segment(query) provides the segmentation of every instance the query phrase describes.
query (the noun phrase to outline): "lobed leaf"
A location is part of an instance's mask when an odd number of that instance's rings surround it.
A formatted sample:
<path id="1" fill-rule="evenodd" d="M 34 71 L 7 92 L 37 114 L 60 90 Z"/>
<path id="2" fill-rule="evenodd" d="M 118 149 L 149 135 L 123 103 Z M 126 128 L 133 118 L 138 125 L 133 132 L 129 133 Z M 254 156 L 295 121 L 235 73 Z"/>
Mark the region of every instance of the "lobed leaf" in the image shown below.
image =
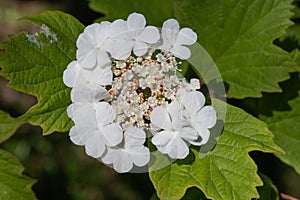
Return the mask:
<path id="1" fill-rule="evenodd" d="M 218 114 L 218 119 L 222 119 L 225 115 L 225 121 L 223 133 L 219 138 L 216 147 L 204 157 L 200 157 L 198 151 L 193 149 L 191 155 L 195 159 L 190 163 L 185 163 L 181 161 L 177 161 L 162 169 L 155 171 L 150 171 L 150 177 L 160 199 L 180 199 L 185 193 L 187 189 L 194 186 L 203 191 L 207 198 L 218 200 L 229 199 L 250 199 L 259 197 L 256 187 L 262 185 L 262 181 L 257 174 L 257 166 L 248 154 L 251 151 L 276 152 L 280 150 L 273 142 L 273 135 L 268 129 L 265 123 L 253 117 L 240 109 L 227 104 L 227 112 L 225 113 L 223 109 L 225 103 L 218 100 L 213 100 L 213 104 Z M 163 156 L 158 156 L 152 168 L 155 169 L 156 165 L 163 163 L 166 158 Z"/>
<path id="2" fill-rule="evenodd" d="M 35 182 L 36 181 L 26 176 L 22 175 L 22 172 L 24 169 L 17 159 L 7 152 L 4 151 L 0 149 L 0 199 L 11 200 L 32 200 L 37 198 L 35 196 L 31 189 L 32 186 Z"/>
<path id="3" fill-rule="evenodd" d="M 0 110 L 0 143 L 4 142 L 6 140 L 10 137 L 12 136 L 22 123 L 18 122 L 7 113 L 3 111 Z"/>
<path id="4" fill-rule="evenodd" d="M 46 12 L 40 15 L 33 17 L 24 18 L 42 27 L 40 32 L 33 34 L 23 33 L 17 36 L 13 35 L 8 42 L 0 43 L 3 50 L 0 54 L 0 63 L 2 67 L 1 75 L 10 80 L 9 86 L 20 91 L 37 96 L 38 100 L 38 104 L 33 107 L 24 115 L 19 118 L 20 121 L 28 121 L 35 125 L 41 125 L 46 135 L 55 131 L 65 132 L 69 130 L 72 125 L 72 121 L 68 117 L 66 113 L 67 106 L 71 103 L 70 96 L 70 89 L 65 86 L 62 79 L 63 72 L 70 61 L 74 60 L 76 56 L 76 41 L 78 36 L 83 30 L 83 25 L 72 16 L 58 11 Z"/>
<path id="5" fill-rule="evenodd" d="M 31 187 L 35 182 L 34 180 L 21 174 L 24 169 L 17 159 L 7 152 L 1 149 L 0 150 L 0 199 L 11 200 L 19 199 L 22 200 L 29 200 L 36 199 L 34 194 L 31 189 Z M 6 140 L 13 135 L 16 130 L 22 123 L 18 122 L 13 118 L 9 116 L 9 114 L 4 112 L 0 110 L 0 143 Z"/>
<path id="6" fill-rule="evenodd" d="M 267 1 L 255 0 L 227 0 L 223 1 L 211 0 L 205 0 L 201 1 L 193 0 L 177 0 L 174 5 L 175 9 L 175 16 L 179 19 L 180 23 L 193 29 L 198 33 L 198 41 L 208 52 L 216 63 L 221 74 L 225 82 L 229 84 L 228 96 L 233 98 L 256 97 L 261 97 L 261 92 L 280 92 L 281 90 L 277 83 L 289 78 L 289 72 L 295 70 L 294 64 L 288 53 L 273 44 L 274 40 L 283 34 L 285 29 L 293 23 L 288 19 L 292 16 L 291 9 L 291 0 L 271 0 Z M 214 73 L 208 76 L 213 77 Z"/>
<path id="7" fill-rule="evenodd" d="M 274 116 L 265 118 L 264 119 L 268 124 L 270 130 L 274 133 L 275 137 L 274 139 L 276 144 L 278 144 L 285 152 L 285 154 L 281 153 L 276 153 L 275 155 L 287 164 L 293 167 L 298 174 L 300 174 L 300 135 L 299 131 L 300 127 L 300 96 L 288 102 L 292 110 L 288 111 L 280 111 L 282 112 L 276 111 L 274 112 Z"/>
<path id="8" fill-rule="evenodd" d="M 260 176 L 263 181 L 263 186 L 257 188 L 259 193 L 260 198 L 259 199 L 263 200 L 267 199 L 274 200 L 279 200 L 279 194 L 278 190 L 274 184 L 273 183 L 271 179 L 265 175 L 261 173 L 260 172 Z"/>

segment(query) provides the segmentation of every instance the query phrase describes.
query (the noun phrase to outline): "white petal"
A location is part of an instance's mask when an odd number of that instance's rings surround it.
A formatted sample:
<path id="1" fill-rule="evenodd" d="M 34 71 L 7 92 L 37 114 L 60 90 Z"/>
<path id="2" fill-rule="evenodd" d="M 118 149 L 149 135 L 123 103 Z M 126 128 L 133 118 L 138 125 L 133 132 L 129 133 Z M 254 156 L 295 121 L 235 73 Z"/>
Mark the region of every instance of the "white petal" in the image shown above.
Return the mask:
<path id="1" fill-rule="evenodd" d="M 101 24 L 96 23 L 87 27 L 84 31 L 79 37 L 77 41 L 77 48 L 78 46 L 77 55 L 77 59 L 81 66 L 85 68 L 91 69 L 95 67 L 97 63 L 100 67 L 110 63 L 110 59 L 105 56 L 106 52 L 105 53 L 106 49 L 105 42 L 108 37 L 107 33 L 110 26 L 110 22 L 101 22 Z"/>
<path id="2" fill-rule="evenodd" d="M 95 86 L 94 88 L 90 88 L 80 85 L 76 86 L 71 90 L 71 100 L 74 102 L 96 102 L 98 101 L 106 98 L 109 97 L 109 94 L 106 89 L 100 86 Z"/>
<path id="3" fill-rule="evenodd" d="M 179 31 L 179 24 L 177 20 L 175 19 L 170 19 L 166 20 L 163 24 L 162 29 L 168 30 Z"/>
<path id="4" fill-rule="evenodd" d="M 115 119 L 116 115 L 116 114 L 113 108 L 109 103 L 105 102 L 100 102 L 95 105 L 96 114 L 96 118 L 98 122 L 101 126 L 104 126 L 110 124 Z"/>
<path id="5" fill-rule="evenodd" d="M 63 73 L 63 81 L 65 85 L 69 87 L 73 87 L 75 83 L 76 79 L 76 78 L 81 67 L 80 66 L 78 62 L 76 61 L 72 61 L 72 62 L 68 64 L 67 68 Z"/>
<path id="6" fill-rule="evenodd" d="M 133 50 L 134 54 L 137 56 L 141 56 L 145 55 L 149 47 L 148 46 L 148 45 L 143 42 L 135 42 L 135 44 Z"/>
<path id="7" fill-rule="evenodd" d="M 109 124 L 111 125 L 106 125 L 106 126 L 102 128 L 102 132 L 104 139 L 105 144 L 108 146 L 112 147 L 117 145 L 120 144 L 123 138 L 123 133 L 121 127 L 117 124 Z"/>
<path id="8" fill-rule="evenodd" d="M 211 106 L 204 106 L 198 113 L 198 120 L 199 126 L 203 127 L 204 128 L 211 128 L 216 124 L 217 118 L 215 109 Z"/>
<path id="9" fill-rule="evenodd" d="M 170 130 L 171 128 L 171 120 L 169 114 L 166 109 L 160 106 L 159 106 L 155 108 L 154 108 L 151 113 L 150 116 L 151 123 L 156 126 L 163 129 Z"/>
<path id="10" fill-rule="evenodd" d="M 169 114 L 170 118 L 171 118 L 171 122 L 172 126 L 171 128 L 177 130 L 179 130 L 183 124 L 182 117 L 182 112 L 180 108 L 180 105 L 176 102 L 172 101 L 174 102 L 172 102 L 168 105 L 167 105 L 166 109 Z"/>
<path id="11" fill-rule="evenodd" d="M 106 51 L 102 50 L 100 50 L 99 52 L 98 50 L 97 59 L 97 66 L 101 67 L 102 68 L 103 68 L 111 64 L 111 60 Z"/>
<path id="12" fill-rule="evenodd" d="M 88 139 L 86 143 L 85 148 L 87 155 L 91 156 L 92 157 L 97 158 L 101 157 L 104 152 L 105 152 L 106 148 L 106 147 L 100 134 L 94 134 L 93 136 Z"/>
<path id="13" fill-rule="evenodd" d="M 136 39 L 136 40 L 144 42 L 149 44 L 153 44 L 157 42 L 160 38 L 160 36 L 158 28 L 157 28 L 153 26 L 147 26 L 138 36 Z"/>
<path id="14" fill-rule="evenodd" d="M 98 49 L 106 38 L 107 38 L 107 23 L 100 24 L 96 23 L 85 28 L 84 32 L 80 34 L 76 43 L 78 50 L 77 48 L 76 56 L 78 61 L 82 67 L 90 69 L 94 67 L 95 67 L 97 55 L 98 55 Z"/>
<path id="15" fill-rule="evenodd" d="M 111 23 L 111 24 L 108 30 L 108 35 L 111 37 L 118 37 L 122 36 L 122 34 L 126 33 L 128 30 L 126 21 L 122 20 L 123 19 L 118 19 Z"/>
<path id="16" fill-rule="evenodd" d="M 197 130 L 199 135 L 200 135 L 202 139 L 200 143 L 198 144 L 201 145 L 206 144 L 209 139 L 210 135 L 210 131 L 208 129 L 204 128 L 200 128 Z"/>
<path id="17" fill-rule="evenodd" d="M 144 166 L 149 163 L 150 157 L 150 153 L 149 149 L 144 146 L 135 146 L 128 149 L 126 149 L 129 154 L 130 152 L 130 155 L 131 159 L 136 166 Z"/>
<path id="18" fill-rule="evenodd" d="M 118 172 L 120 173 L 124 173 L 128 172 L 132 169 L 133 165 L 133 163 L 131 159 L 130 158 L 129 154 L 128 154 L 122 150 L 118 151 L 120 152 L 119 157 L 115 160 L 113 164 L 113 168 Z"/>
<path id="19" fill-rule="evenodd" d="M 175 46 L 174 47 L 174 48 L 170 50 L 173 55 L 183 60 L 185 60 L 189 58 L 190 58 L 191 54 L 191 53 L 190 49 L 184 46 L 177 45 Z"/>
<path id="20" fill-rule="evenodd" d="M 73 119 L 74 115 L 73 113 L 75 113 L 73 111 L 74 107 L 73 109 L 73 104 L 70 104 L 67 108 L 67 114 L 69 118 Z"/>
<path id="21" fill-rule="evenodd" d="M 180 30 L 177 36 L 176 43 L 176 44 L 181 45 L 190 45 L 194 44 L 197 40 L 197 34 L 189 28 L 184 28 Z"/>
<path id="22" fill-rule="evenodd" d="M 76 126 L 73 126 L 70 130 L 69 134 L 70 138 L 70 139 L 74 144 L 82 146 L 83 144 L 84 146 L 84 142 L 82 140 L 80 135 L 77 130 Z"/>
<path id="23" fill-rule="evenodd" d="M 84 143 L 97 132 L 98 127 L 94 112 L 93 105 L 91 104 L 73 104 L 73 108 L 74 116 L 73 120 L 75 124 L 76 128 L 77 131 L 80 136 L 81 141 Z"/>
<path id="24" fill-rule="evenodd" d="M 71 96 L 70 94 L 72 102 L 88 102 L 92 101 L 91 92 L 92 91 L 85 89 L 87 88 L 80 86 L 78 86 L 74 88 L 71 91 Z"/>
<path id="25" fill-rule="evenodd" d="M 117 158 L 118 160 L 119 154 L 120 149 L 113 148 L 107 147 L 107 151 L 106 152 L 102 157 L 101 159 L 103 163 L 108 164 L 112 164 Z"/>
<path id="26" fill-rule="evenodd" d="M 113 75 L 112 71 L 110 67 L 105 67 L 107 68 L 97 68 L 97 70 L 101 70 L 101 74 L 98 77 L 97 84 L 100 85 L 104 86 L 106 85 L 110 85 L 112 83 Z"/>
<path id="27" fill-rule="evenodd" d="M 133 47 L 134 46 L 134 42 L 131 40 L 116 40 L 109 46 L 108 50 L 112 57 L 119 60 L 123 60 L 127 59 L 130 55 Z"/>
<path id="28" fill-rule="evenodd" d="M 94 89 L 98 85 L 102 86 L 106 85 L 111 84 L 112 78 L 112 72 L 110 68 L 111 67 L 99 68 L 101 67 L 97 67 L 92 70 L 85 69 L 81 68 L 79 71 L 75 84 L 75 86 L 78 85 L 82 85 L 89 88 Z"/>
<path id="29" fill-rule="evenodd" d="M 146 21 L 145 17 L 141 14 L 137 13 L 133 13 L 129 15 L 127 19 L 127 26 L 130 30 L 135 29 L 142 29 L 144 28 L 146 24 Z"/>
<path id="30" fill-rule="evenodd" d="M 180 137 L 188 141 L 197 140 L 198 136 L 197 131 L 191 127 L 185 127 L 181 129 L 179 135 L 180 133 Z"/>
<path id="31" fill-rule="evenodd" d="M 165 153 L 169 153 L 169 152 L 168 148 L 166 148 L 172 140 L 174 136 L 174 133 L 169 131 L 161 131 L 153 136 L 152 140 L 151 140 L 152 142 L 157 148 L 160 152 Z"/>
<path id="32" fill-rule="evenodd" d="M 181 100 L 181 104 L 183 105 L 186 110 L 188 115 L 191 116 L 193 112 L 194 113 L 197 112 L 204 106 L 205 102 L 205 98 L 203 94 L 201 92 L 197 91 L 191 91 L 182 96 Z"/>
<path id="33" fill-rule="evenodd" d="M 79 124 L 86 126 L 88 128 L 92 128 L 97 127 L 97 124 L 95 114 L 94 105 L 90 103 L 81 104 L 75 103 L 74 103 L 72 107 L 73 109 L 73 120 L 76 125 Z"/>
<path id="34" fill-rule="evenodd" d="M 83 68 L 91 69 L 95 67 L 96 63 L 97 53 L 97 49 L 92 49 L 87 46 L 85 47 L 84 47 L 77 49 L 76 56 L 77 59 L 80 64 Z"/>
<path id="35" fill-rule="evenodd" d="M 111 22 L 104 21 L 100 23 L 95 23 L 87 26 L 82 34 L 82 35 L 86 35 L 89 42 L 90 43 L 95 46 L 95 47 L 100 45 L 107 37 L 108 36 L 107 33 L 110 23 Z M 81 44 L 79 40 L 77 46 L 79 48 L 81 48 Z"/>
<path id="36" fill-rule="evenodd" d="M 124 135 L 125 141 L 125 148 L 130 148 L 128 147 L 143 145 L 145 142 L 146 136 L 145 132 L 141 129 L 133 127 L 127 129 Z"/>
<path id="37" fill-rule="evenodd" d="M 171 158 L 176 159 L 182 159 L 186 157 L 189 153 L 189 149 L 186 143 L 179 137 L 175 137 L 173 141 L 172 139 L 172 143 L 168 144 L 171 146 L 171 150 L 169 154 L 168 154 Z"/>
<path id="38" fill-rule="evenodd" d="M 110 95 L 108 91 L 104 88 L 100 86 L 96 86 L 95 91 L 94 89 L 93 95 L 94 97 L 93 98 L 97 101 L 99 101 L 107 98 L 111 96 Z"/>
<path id="39" fill-rule="evenodd" d="M 166 20 L 163 24 L 162 31 L 162 38 L 163 42 L 162 49 L 165 50 L 170 50 L 168 49 L 172 48 L 171 46 L 175 44 L 177 36 L 179 29 L 179 25 L 177 20 L 173 19 L 168 19 L 170 20 Z"/>

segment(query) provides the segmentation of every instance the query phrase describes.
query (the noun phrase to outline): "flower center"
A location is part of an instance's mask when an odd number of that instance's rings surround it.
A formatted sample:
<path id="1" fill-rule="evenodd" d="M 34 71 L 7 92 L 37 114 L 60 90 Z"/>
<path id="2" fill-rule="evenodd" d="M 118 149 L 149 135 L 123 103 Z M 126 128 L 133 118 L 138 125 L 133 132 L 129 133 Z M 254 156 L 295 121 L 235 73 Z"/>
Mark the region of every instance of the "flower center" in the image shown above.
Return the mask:
<path id="1" fill-rule="evenodd" d="M 121 124 L 122 128 L 125 129 L 135 126 L 141 128 L 150 128 L 150 112 L 157 106 L 165 106 L 176 98 L 176 93 L 181 84 L 186 82 L 184 78 L 178 78 L 176 74 L 179 63 L 176 61 L 175 57 L 161 52 L 151 52 L 145 57 L 138 57 L 136 58 L 131 56 L 127 59 L 122 61 L 114 61 L 112 64 L 112 69 L 114 76 L 112 85 L 106 87 L 112 97 L 108 100 L 115 109 L 117 116 L 114 122 Z"/>

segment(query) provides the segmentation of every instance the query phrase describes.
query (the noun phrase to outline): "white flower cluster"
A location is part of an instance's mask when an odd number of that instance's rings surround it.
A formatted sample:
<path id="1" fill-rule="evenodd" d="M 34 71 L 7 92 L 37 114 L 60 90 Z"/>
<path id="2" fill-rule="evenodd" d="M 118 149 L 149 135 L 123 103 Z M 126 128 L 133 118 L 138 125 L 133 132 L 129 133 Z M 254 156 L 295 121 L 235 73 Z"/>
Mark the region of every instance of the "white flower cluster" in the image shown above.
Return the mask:
<path id="1" fill-rule="evenodd" d="M 187 46 L 195 43 L 198 35 L 188 28 L 180 29 L 178 22 L 174 19 L 170 19 L 164 22 L 161 31 L 153 26 L 146 26 L 146 21 L 143 15 L 136 13 L 131 13 L 126 21 L 119 19 L 112 22 L 106 22 L 96 23 L 86 27 L 83 33 L 79 37 L 76 44 L 77 46 L 76 61 L 72 61 L 68 66 L 63 75 L 63 81 L 67 86 L 72 88 L 71 93 L 72 104 L 67 108 L 68 116 L 73 120 L 75 125 L 70 130 L 70 138 L 73 143 L 85 146 L 86 153 L 90 156 L 98 159 L 107 164 L 111 164 L 116 171 L 121 173 L 130 171 L 134 166 L 139 167 L 147 165 L 150 160 L 150 152 L 145 144 L 147 133 L 151 133 L 153 143 L 161 153 L 169 155 L 172 159 L 184 159 L 189 153 L 189 144 L 200 146 L 208 141 L 210 134 L 209 130 L 216 124 L 216 112 L 212 106 L 204 106 L 206 97 L 199 91 L 200 84 L 198 79 L 191 79 L 190 83 L 177 75 L 179 62 L 175 58 L 188 59 L 192 54 Z"/>

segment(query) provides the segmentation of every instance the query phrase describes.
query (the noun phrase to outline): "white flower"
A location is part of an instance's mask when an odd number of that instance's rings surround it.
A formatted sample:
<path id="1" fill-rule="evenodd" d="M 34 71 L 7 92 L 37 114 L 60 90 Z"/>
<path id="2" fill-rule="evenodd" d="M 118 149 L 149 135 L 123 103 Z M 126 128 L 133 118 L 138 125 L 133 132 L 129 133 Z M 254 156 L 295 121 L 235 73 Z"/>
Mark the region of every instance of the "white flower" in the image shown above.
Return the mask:
<path id="1" fill-rule="evenodd" d="M 69 133 L 70 139 L 74 144 L 84 146 L 88 155 L 113 166 L 116 171 L 122 173 L 131 171 L 136 167 L 146 166 L 150 159 L 150 150 L 144 145 L 146 138 L 145 129 L 150 130 L 153 134 L 152 142 L 160 152 L 174 159 L 184 159 L 189 153 L 189 144 L 201 145 L 206 143 L 210 135 L 209 129 L 216 124 L 216 113 L 212 106 L 204 106 L 205 98 L 202 93 L 195 90 L 201 89 L 199 79 L 191 79 L 190 84 L 182 77 L 178 76 L 180 62 L 175 58 L 188 59 L 192 54 L 187 46 L 196 42 L 197 36 L 190 28 L 179 29 L 179 23 L 174 19 L 165 20 L 161 33 L 155 26 L 146 26 L 146 18 L 141 14 L 133 13 L 128 16 L 127 21 L 119 19 L 111 23 L 107 22 L 96 23 L 86 27 L 84 31 L 80 34 L 76 43 L 77 47 L 76 56 L 77 60 L 70 62 L 63 74 L 63 81 L 65 85 L 71 88 L 71 96 L 72 104 L 67 108 L 67 113 L 74 123 Z"/>
<path id="2" fill-rule="evenodd" d="M 145 27 L 146 23 L 145 17 L 141 14 L 133 13 L 128 16 L 127 21 L 125 21 L 120 19 L 113 22 L 110 27 L 109 32 L 110 37 L 111 35 L 111 44 L 109 50 L 113 58 L 123 60 L 129 57 L 133 48 L 134 55 L 140 56 L 144 55 L 148 50 L 148 44 L 153 44 L 157 42 L 160 37 L 159 32 L 157 28 L 153 26 L 149 26 Z"/>
<path id="3" fill-rule="evenodd" d="M 166 20 L 163 24 L 162 31 L 162 37 L 163 43 L 161 47 L 160 48 L 165 51 L 170 52 L 177 57 L 181 59 L 187 59 L 191 56 L 191 52 L 189 48 L 186 47 L 186 45 L 190 45 L 194 44 L 197 40 L 197 34 L 194 32 L 189 28 L 183 28 L 179 31 L 179 25 L 177 20 L 173 19 L 168 19 L 170 20 Z"/>
<path id="4" fill-rule="evenodd" d="M 201 92 L 195 91 L 190 91 L 192 92 L 188 92 L 181 97 L 180 101 L 184 108 L 183 113 L 183 115 L 185 118 L 197 132 L 201 138 L 201 141 L 197 142 L 192 141 L 191 143 L 195 145 L 201 145 L 206 144 L 208 140 L 210 135 L 210 131 L 208 129 L 213 127 L 216 123 L 217 118 L 215 109 L 211 106 L 204 106 L 205 102 L 205 98 L 203 94 Z"/>
<path id="5" fill-rule="evenodd" d="M 112 80 L 112 72 L 110 68 L 106 68 L 104 69 L 99 67 L 92 70 L 82 68 L 77 61 L 72 61 L 64 72 L 63 75 L 63 80 L 66 86 L 73 87 L 71 94 L 71 100 L 74 102 L 96 102 L 103 99 L 109 97 L 109 93 L 107 91 L 103 86 L 111 84 Z"/>
<path id="6" fill-rule="evenodd" d="M 109 45 L 106 40 L 108 37 L 107 31 L 110 25 L 110 22 L 106 22 L 97 23 L 90 25 L 85 28 L 84 32 L 80 34 L 76 43 L 77 47 L 76 57 L 81 66 L 85 68 L 91 69 L 97 66 L 102 67 L 104 67 L 110 64 L 111 62 L 110 58 L 107 53 L 107 46 Z"/>
<path id="7" fill-rule="evenodd" d="M 113 164 L 113 167 L 117 172 L 122 173 L 130 171 L 133 167 L 133 164 L 140 167 L 145 165 L 149 162 L 150 158 L 150 152 L 148 148 L 143 145 L 145 141 L 146 136 L 144 131 L 140 129 L 131 127 L 127 129 L 124 134 L 124 146 L 120 148 L 121 147 L 110 148 L 109 146 L 107 149 L 107 153 L 102 157 L 102 161 L 107 164 Z"/>
<path id="8" fill-rule="evenodd" d="M 159 151 L 165 154 L 168 154 L 171 158 L 176 159 L 182 159 L 186 157 L 189 153 L 189 148 L 187 143 L 196 140 L 198 136 L 195 130 L 186 124 L 182 117 L 182 113 L 180 107 L 180 106 L 177 102 L 173 102 L 164 108 L 161 106 L 155 108 L 151 113 L 151 123 L 156 126 L 164 130 L 155 134 L 152 139 L 152 143 L 156 146 Z"/>
<path id="9" fill-rule="evenodd" d="M 97 158 L 101 157 L 105 151 L 107 146 L 116 146 L 121 142 L 123 138 L 123 134 L 120 125 L 112 123 L 116 116 L 112 106 L 105 102 L 99 102 L 97 103 L 73 103 L 68 110 L 68 114 L 72 119 L 74 121 L 75 125 L 70 131 L 69 135 L 71 140 L 76 144 L 85 146 L 86 152 L 88 155 Z"/>

